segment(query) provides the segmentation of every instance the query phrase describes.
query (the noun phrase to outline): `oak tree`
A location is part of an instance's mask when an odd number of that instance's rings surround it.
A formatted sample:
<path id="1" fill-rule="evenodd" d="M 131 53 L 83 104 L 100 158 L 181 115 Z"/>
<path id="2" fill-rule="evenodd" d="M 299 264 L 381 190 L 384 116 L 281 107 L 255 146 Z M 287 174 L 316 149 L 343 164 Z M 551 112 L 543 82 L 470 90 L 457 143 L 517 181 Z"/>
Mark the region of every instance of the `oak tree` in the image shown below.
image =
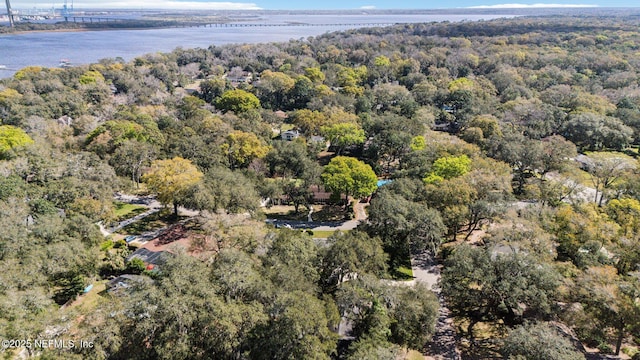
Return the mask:
<path id="1" fill-rule="evenodd" d="M 174 208 L 174 214 L 177 218 L 178 212 L 178 207 L 184 200 L 184 196 L 188 194 L 190 189 L 199 183 L 202 179 L 203 175 L 191 161 L 178 157 L 171 159 L 152 161 L 149 172 L 143 175 L 142 180 L 146 183 L 150 190 L 158 195 L 158 200 L 165 204 L 172 203 Z"/>
<path id="2" fill-rule="evenodd" d="M 369 165 L 353 157 L 337 156 L 331 160 L 324 170 L 322 175 L 322 179 L 327 189 L 337 195 L 344 194 L 345 198 L 345 207 L 349 201 L 349 196 L 353 196 L 356 198 L 361 198 L 372 194 L 377 187 L 377 176 Z"/>

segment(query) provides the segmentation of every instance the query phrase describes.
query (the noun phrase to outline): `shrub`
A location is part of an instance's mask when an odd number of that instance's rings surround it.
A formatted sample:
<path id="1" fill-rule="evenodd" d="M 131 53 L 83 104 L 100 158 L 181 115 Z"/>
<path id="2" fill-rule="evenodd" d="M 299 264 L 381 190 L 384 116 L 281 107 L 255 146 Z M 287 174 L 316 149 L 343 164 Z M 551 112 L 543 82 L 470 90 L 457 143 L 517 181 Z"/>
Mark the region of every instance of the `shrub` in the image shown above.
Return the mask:
<path id="1" fill-rule="evenodd" d="M 100 250 L 103 251 L 107 251 L 115 246 L 114 242 L 111 240 L 104 240 L 100 245 Z"/>
<path id="2" fill-rule="evenodd" d="M 144 261 L 139 258 L 136 257 L 127 262 L 126 271 L 135 274 L 141 274 L 146 268 Z"/>

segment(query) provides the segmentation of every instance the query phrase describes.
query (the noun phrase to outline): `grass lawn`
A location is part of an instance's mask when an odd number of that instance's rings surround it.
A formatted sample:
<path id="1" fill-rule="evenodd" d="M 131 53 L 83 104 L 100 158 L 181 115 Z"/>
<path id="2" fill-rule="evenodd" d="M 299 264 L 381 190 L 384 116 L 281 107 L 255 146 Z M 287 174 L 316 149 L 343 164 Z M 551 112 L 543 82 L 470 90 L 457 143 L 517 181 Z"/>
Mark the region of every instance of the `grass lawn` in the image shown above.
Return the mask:
<path id="1" fill-rule="evenodd" d="M 114 202 L 114 211 L 116 219 L 115 221 L 121 221 L 135 216 L 148 210 L 146 206 L 125 203 L 121 202 Z"/>
<path id="2" fill-rule="evenodd" d="M 89 313 L 94 310 L 97 306 L 99 302 L 104 300 L 102 293 L 106 290 L 106 286 L 107 280 L 100 280 L 93 283 L 93 287 L 88 293 L 79 295 L 65 310 L 70 311 L 78 311 L 79 314 L 85 314 Z"/>
<path id="3" fill-rule="evenodd" d="M 405 281 L 414 279 L 411 262 L 411 255 L 407 250 L 406 254 L 397 254 L 398 258 L 391 262 L 388 273 L 391 279 L 396 280 Z"/>
<path id="4" fill-rule="evenodd" d="M 295 129 L 296 126 L 293 124 L 288 123 L 284 123 L 280 126 L 280 130 L 283 132 Z"/>
<path id="5" fill-rule="evenodd" d="M 409 281 L 414 279 L 413 273 L 412 269 L 410 265 L 401 265 L 395 268 L 390 268 L 388 274 L 388 278 L 392 280 L 401 281 Z"/>
<path id="6" fill-rule="evenodd" d="M 148 231 L 156 230 L 175 223 L 185 218 L 185 217 L 174 218 L 172 209 L 167 208 L 143 218 L 117 231 L 120 234 L 132 234 L 134 235 L 141 234 Z"/>
<path id="7" fill-rule="evenodd" d="M 413 272 L 411 268 L 412 267 L 399 266 L 395 271 L 397 275 L 395 276 L 400 280 L 412 280 L 413 278 Z"/>

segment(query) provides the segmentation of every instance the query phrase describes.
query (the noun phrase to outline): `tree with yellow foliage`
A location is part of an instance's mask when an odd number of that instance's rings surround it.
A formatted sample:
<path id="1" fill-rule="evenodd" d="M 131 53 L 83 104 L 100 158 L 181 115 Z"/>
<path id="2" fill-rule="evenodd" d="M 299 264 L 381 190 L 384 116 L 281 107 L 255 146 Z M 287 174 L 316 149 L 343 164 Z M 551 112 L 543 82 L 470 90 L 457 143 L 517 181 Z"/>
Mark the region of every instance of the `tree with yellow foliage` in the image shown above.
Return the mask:
<path id="1" fill-rule="evenodd" d="M 150 171 L 142 177 L 143 181 L 147 183 L 148 188 L 157 195 L 159 201 L 164 204 L 172 203 L 174 208 L 174 214 L 177 218 L 178 212 L 178 207 L 184 200 L 189 191 L 202 180 L 203 175 L 191 161 L 180 157 L 174 157 L 173 159 L 157 160 L 152 162 Z"/>
<path id="2" fill-rule="evenodd" d="M 0 128 L 0 159 L 6 158 L 11 150 L 25 146 L 33 143 L 33 141 L 28 134 L 21 129 L 17 127 L 9 125 L 2 125 Z"/>
<path id="3" fill-rule="evenodd" d="M 234 131 L 228 135 L 225 143 L 221 145 L 222 151 L 228 156 L 229 164 L 232 169 L 249 165 L 249 164 L 253 159 L 265 157 L 271 148 L 267 145 L 259 138 L 255 134 L 241 131 Z"/>

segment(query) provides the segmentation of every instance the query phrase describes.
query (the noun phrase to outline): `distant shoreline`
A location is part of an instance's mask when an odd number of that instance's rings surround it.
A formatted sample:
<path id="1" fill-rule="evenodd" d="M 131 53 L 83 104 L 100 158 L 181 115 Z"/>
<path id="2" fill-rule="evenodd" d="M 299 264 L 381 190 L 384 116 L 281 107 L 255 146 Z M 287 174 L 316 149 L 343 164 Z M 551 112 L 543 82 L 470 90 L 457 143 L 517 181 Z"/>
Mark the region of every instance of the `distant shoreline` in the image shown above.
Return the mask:
<path id="1" fill-rule="evenodd" d="M 164 27 L 133 27 L 129 28 L 125 27 L 119 28 L 111 28 L 107 27 L 103 28 L 72 28 L 50 29 L 44 29 L 40 30 L 36 29 L 32 30 L 19 30 L 8 32 L 0 32 L 0 36 L 11 35 L 20 35 L 34 33 L 53 33 L 76 32 L 82 32 L 105 31 L 130 30 L 150 30 L 157 29 L 172 28 L 172 26 L 168 26 Z"/>
<path id="2" fill-rule="evenodd" d="M 32 21 L 17 22 L 16 29 L 8 29 L 8 21 L 0 24 L 0 36 L 6 34 L 12 35 L 45 32 L 68 32 L 163 29 L 177 27 L 206 26 L 210 24 L 221 23 L 231 24 L 241 22 L 245 22 L 249 19 L 273 16 L 291 16 L 294 20 L 297 15 L 324 16 L 341 15 L 350 16 L 354 15 L 365 16 L 398 15 L 432 15 L 436 16 L 449 15 L 466 15 L 517 16 L 554 16 L 558 15 L 581 16 L 636 16 L 640 15 L 640 7 L 623 8 L 619 7 L 561 7 L 535 8 L 455 8 L 433 9 L 360 9 L 338 10 L 206 10 L 199 11 L 191 10 L 146 10 L 124 9 L 87 9 L 69 16 L 73 21 L 63 22 L 61 17 L 58 23 Z"/>

